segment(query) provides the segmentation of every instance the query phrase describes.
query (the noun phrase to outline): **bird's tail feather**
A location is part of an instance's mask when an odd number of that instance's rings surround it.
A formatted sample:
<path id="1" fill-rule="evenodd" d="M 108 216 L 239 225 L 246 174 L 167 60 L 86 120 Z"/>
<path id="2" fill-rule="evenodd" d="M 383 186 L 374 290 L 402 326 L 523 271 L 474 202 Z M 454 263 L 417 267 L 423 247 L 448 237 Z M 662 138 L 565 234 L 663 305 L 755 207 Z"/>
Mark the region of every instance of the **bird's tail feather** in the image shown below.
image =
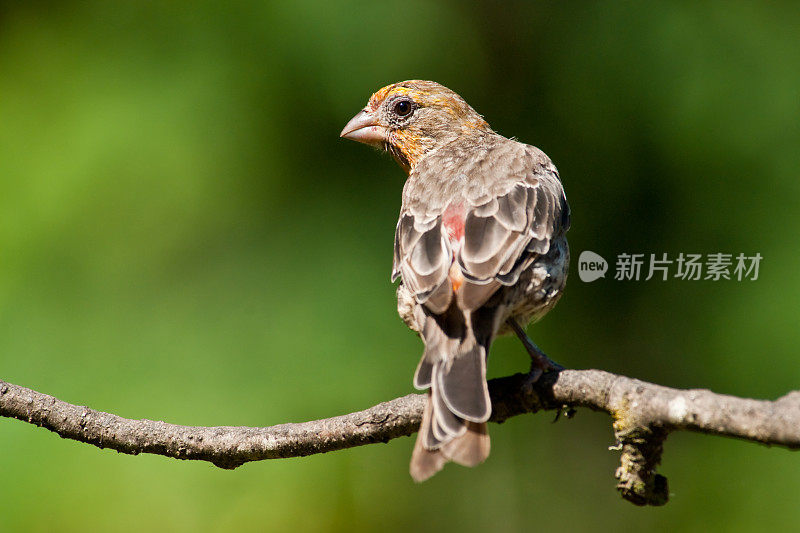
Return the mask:
<path id="1" fill-rule="evenodd" d="M 489 339 L 479 342 L 468 324 L 463 324 L 458 330 L 463 336 L 449 334 L 445 329 L 446 325 L 428 315 L 422 332 L 426 345 L 426 349 L 415 375 L 414 384 L 420 388 L 429 388 L 428 397 L 410 466 L 411 475 L 417 481 L 423 481 L 439 471 L 449 460 L 467 466 L 474 466 L 487 458 L 490 447 L 486 423 L 491 414 L 491 407 L 486 380 L 486 357 Z"/>
<path id="2" fill-rule="evenodd" d="M 472 467 L 482 462 L 488 457 L 490 450 L 490 442 L 486 422 L 466 422 L 463 434 L 444 443 L 439 442 L 436 448 L 428 448 L 426 442 L 432 431 L 432 422 L 433 410 L 430 394 L 424 412 L 419 434 L 415 444 L 410 465 L 410 473 L 415 482 L 423 482 L 441 470 L 446 463 L 451 461 L 464 466 Z"/>

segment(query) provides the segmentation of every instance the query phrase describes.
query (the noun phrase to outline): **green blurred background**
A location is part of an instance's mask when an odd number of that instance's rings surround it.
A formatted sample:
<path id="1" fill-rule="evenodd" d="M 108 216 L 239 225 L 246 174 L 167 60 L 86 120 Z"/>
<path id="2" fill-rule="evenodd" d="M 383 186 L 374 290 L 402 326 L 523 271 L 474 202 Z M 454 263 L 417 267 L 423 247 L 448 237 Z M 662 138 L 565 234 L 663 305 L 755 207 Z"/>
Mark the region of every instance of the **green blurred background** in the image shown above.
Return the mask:
<path id="1" fill-rule="evenodd" d="M 338 415 L 408 393 L 422 343 L 398 320 L 389 272 L 403 173 L 390 159 L 337 135 L 375 89 L 408 77 L 437 80 L 462 94 L 499 132 L 542 147 L 558 165 L 571 203 L 573 266 L 579 252 L 589 248 L 612 260 L 620 252 L 759 252 L 765 257 L 756 282 L 582 282 L 573 274 L 563 300 L 530 334 L 551 356 L 569 367 L 600 368 L 676 387 L 702 387 L 748 397 L 774 398 L 798 387 L 798 250 L 800 170 L 800 8 L 797 3 L 481 2 L 297 2 L 6 2 L 0 6 L 0 378 L 76 403 L 130 417 L 200 425 L 266 425 Z M 126 456 L 66 440 L 25 423 L 0 418 L 0 529 L 9 531 L 158 530 L 489 530 L 586 531 L 613 530 L 747 531 L 800 523 L 800 455 L 736 441 L 683 433 L 669 437 L 661 471 L 671 479 L 671 502 L 663 508 L 638 509 L 617 496 L 612 475 L 617 463 L 609 417 L 581 410 L 575 419 L 552 424 L 552 413 L 519 417 L 491 429 L 494 449 L 487 463 L 474 470 L 453 466 L 418 486 L 406 474 L 413 438 L 306 458 L 253 463 L 234 471 L 154 456 Z M 494 347 L 490 375 L 506 375 L 526 368 L 526 356 L 516 340 L 502 338 Z"/>

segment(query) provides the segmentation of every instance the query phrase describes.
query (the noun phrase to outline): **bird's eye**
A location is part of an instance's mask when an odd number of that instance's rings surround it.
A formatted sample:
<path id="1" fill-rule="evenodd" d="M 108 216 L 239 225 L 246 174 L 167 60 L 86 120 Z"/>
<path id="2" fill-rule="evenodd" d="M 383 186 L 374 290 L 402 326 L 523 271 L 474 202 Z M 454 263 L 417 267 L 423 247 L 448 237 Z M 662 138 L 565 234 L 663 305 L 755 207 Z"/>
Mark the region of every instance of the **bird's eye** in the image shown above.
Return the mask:
<path id="1" fill-rule="evenodd" d="M 411 113 L 412 109 L 412 105 L 410 101 L 404 99 L 397 101 L 394 105 L 393 110 L 396 115 L 400 117 L 406 117 Z"/>

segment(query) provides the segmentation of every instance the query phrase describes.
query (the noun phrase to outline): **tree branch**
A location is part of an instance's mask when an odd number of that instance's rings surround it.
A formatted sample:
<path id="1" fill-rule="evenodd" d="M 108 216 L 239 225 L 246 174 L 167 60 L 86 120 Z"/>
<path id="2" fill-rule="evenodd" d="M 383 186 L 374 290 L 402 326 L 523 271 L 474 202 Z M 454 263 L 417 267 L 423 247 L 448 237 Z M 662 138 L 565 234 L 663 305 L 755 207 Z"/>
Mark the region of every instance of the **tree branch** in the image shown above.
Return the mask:
<path id="1" fill-rule="evenodd" d="M 792 392 L 775 401 L 753 400 L 718 394 L 705 390 L 679 390 L 597 370 L 563 370 L 546 374 L 533 384 L 525 374 L 490 380 L 493 410 L 492 421 L 500 423 L 513 416 L 544 410 L 560 410 L 584 407 L 610 414 L 613 418 L 617 449 L 621 450 L 621 466 L 617 469 L 618 489 L 624 498 L 638 505 L 663 505 L 668 497 L 666 478 L 655 473 L 667 434 L 672 431 L 681 430 L 725 436 L 793 449 L 800 449 L 800 391 Z M 16 418 L 49 429 L 63 437 L 128 454 L 151 453 L 179 459 L 206 460 L 222 468 L 233 469 L 249 461 L 304 456 L 389 440 L 414 433 L 420 422 L 425 395 L 413 394 L 382 403 L 363 411 L 326 419 L 259 428 L 243 427 L 192 427 L 147 420 L 133 420 L 67 403 L 50 396 L 0 380 L 0 416 Z"/>

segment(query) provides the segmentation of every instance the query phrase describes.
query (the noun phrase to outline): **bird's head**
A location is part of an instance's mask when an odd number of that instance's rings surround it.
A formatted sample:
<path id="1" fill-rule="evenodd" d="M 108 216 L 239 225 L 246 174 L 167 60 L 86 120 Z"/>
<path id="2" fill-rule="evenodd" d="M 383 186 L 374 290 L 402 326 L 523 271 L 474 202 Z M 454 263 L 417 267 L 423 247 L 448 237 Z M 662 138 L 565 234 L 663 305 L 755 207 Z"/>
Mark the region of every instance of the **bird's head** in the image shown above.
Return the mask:
<path id="1" fill-rule="evenodd" d="M 431 81 L 409 80 L 386 86 L 373 94 L 368 103 L 342 130 L 341 137 L 357 141 L 388 150 L 407 172 L 427 153 L 464 135 L 492 131 L 484 119 L 457 94 L 444 86 Z"/>

